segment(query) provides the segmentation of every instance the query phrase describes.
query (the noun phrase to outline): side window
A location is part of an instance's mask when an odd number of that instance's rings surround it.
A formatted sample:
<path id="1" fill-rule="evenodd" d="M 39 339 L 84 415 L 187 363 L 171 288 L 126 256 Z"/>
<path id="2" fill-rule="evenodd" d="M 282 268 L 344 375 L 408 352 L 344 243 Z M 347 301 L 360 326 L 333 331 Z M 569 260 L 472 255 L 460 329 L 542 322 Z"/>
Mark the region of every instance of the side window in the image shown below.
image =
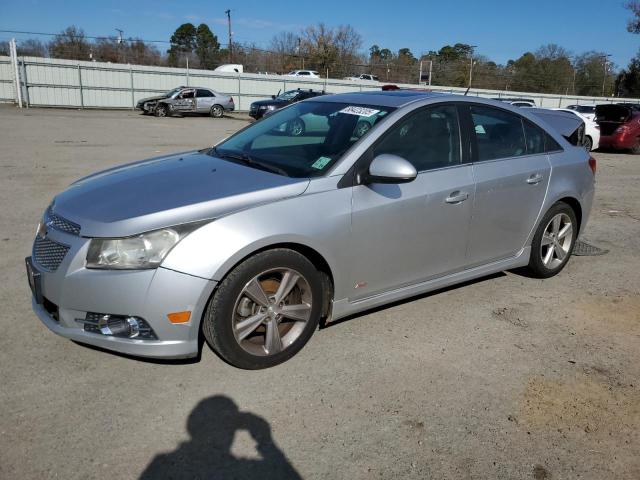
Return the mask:
<path id="1" fill-rule="evenodd" d="M 194 90 L 185 90 L 180 94 L 180 98 L 185 99 L 195 98 L 194 97 Z"/>
<path id="2" fill-rule="evenodd" d="M 474 127 L 478 150 L 478 160 L 482 161 L 526 155 L 526 147 L 522 121 L 520 116 L 496 108 L 480 106 L 473 106 L 470 108 Z"/>
<path id="3" fill-rule="evenodd" d="M 303 71 L 299 72 L 299 75 L 306 76 L 310 75 L 308 74 L 310 73 L 306 71 Z"/>
<path id="4" fill-rule="evenodd" d="M 209 90 L 199 89 L 197 91 L 197 97 L 199 98 L 208 97 L 212 97 L 214 96 Z"/>
<path id="5" fill-rule="evenodd" d="M 417 171 L 422 171 L 458 165 L 461 163 L 461 157 L 460 136 L 457 109 L 454 105 L 429 107 L 408 115 L 393 126 L 373 148 L 373 157 L 385 153 L 394 154 L 404 158 L 413 164 Z"/>
<path id="6" fill-rule="evenodd" d="M 546 133 L 541 129 L 528 121 L 524 120 L 524 124 L 525 136 L 526 138 L 527 154 L 541 154 L 545 152 L 545 139 Z"/>

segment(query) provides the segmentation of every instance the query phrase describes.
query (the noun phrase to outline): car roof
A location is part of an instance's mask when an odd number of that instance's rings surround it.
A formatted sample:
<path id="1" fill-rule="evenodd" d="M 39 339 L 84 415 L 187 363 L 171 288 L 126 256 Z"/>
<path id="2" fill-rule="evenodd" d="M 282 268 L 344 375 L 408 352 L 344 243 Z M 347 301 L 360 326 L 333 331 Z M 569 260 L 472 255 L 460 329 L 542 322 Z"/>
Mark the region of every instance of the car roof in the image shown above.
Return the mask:
<path id="1" fill-rule="evenodd" d="M 356 92 L 339 94 L 327 95 L 314 99 L 314 101 L 331 102 L 340 102 L 347 103 L 376 105 L 390 107 L 400 107 L 417 100 L 438 97 L 449 97 L 457 99 L 461 98 L 461 95 L 442 94 L 433 92 L 426 92 L 407 90 L 395 90 L 391 91 Z"/>

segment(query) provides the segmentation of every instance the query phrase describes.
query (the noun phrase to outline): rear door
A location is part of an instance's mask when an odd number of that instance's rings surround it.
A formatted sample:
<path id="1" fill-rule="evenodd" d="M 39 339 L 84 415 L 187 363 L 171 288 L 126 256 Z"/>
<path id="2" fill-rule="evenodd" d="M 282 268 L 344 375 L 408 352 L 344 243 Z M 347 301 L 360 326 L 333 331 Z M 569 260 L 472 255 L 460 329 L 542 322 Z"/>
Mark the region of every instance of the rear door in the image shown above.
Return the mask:
<path id="1" fill-rule="evenodd" d="M 546 194 L 551 169 L 549 160 L 544 152 L 545 132 L 517 114 L 498 108 L 481 105 L 471 105 L 469 109 L 473 137 L 473 174 L 476 185 L 475 199 L 469 237 L 468 264 L 473 266 L 514 256 L 522 249 L 537 219 Z"/>
<path id="2" fill-rule="evenodd" d="M 206 89 L 197 89 L 196 94 L 196 109 L 198 113 L 208 113 L 213 105 L 214 104 L 215 96 L 212 92 Z"/>

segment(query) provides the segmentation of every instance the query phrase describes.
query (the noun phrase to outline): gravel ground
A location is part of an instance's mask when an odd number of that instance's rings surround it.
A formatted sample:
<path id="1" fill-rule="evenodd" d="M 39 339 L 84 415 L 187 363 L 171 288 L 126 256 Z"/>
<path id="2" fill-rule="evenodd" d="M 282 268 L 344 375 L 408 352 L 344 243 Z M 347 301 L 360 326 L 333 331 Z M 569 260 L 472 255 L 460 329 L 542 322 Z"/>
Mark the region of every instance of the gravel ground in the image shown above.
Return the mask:
<path id="1" fill-rule="evenodd" d="M 81 346 L 50 333 L 33 314 L 22 261 L 30 252 L 36 221 L 53 196 L 73 180 L 97 170 L 142 158 L 205 146 L 246 124 L 241 118 L 149 118 L 130 112 L 0 108 L 0 329 L 0 479 L 50 478 L 77 479 L 184 478 L 429 478 L 640 479 L 640 156 L 598 153 L 597 195 L 584 239 L 611 252 L 599 257 L 574 257 L 559 276 L 541 282 L 509 272 L 363 314 L 320 330 L 293 360 L 266 371 L 242 371 L 226 365 L 205 346 L 201 359 L 189 362 L 151 362 L 132 359 Z"/>

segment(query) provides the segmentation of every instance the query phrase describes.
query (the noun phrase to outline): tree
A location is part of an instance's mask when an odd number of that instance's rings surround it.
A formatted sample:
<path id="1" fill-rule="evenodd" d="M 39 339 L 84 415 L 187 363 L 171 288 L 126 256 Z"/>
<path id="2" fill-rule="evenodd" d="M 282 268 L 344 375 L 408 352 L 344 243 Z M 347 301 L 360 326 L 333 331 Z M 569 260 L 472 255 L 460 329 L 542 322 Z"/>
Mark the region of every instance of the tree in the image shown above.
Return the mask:
<path id="1" fill-rule="evenodd" d="M 171 45 L 168 51 L 168 64 L 171 66 L 179 66 L 183 57 L 192 58 L 197 43 L 196 39 L 197 35 L 197 29 L 192 23 L 186 23 L 179 26 L 170 38 L 170 43 Z"/>
<path id="2" fill-rule="evenodd" d="M 630 97 L 635 98 L 640 97 L 640 52 L 630 61 L 630 62 L 627 68 L 621 71 L 617 77 L 615 83 L 615 92 L 616 96 L 625 97 Z"/>
<path id="3" fill-rule="evenodd" d="M 89 60 L 90 46 L 82 29 L 71 25 L 59 34 L 49 43 L 48 48 L 50 55 L 55 58 L 59 58 L 77 60 Z"/>
<path id="4" fill-rule="evenodd" d="M 627 30 L 631 33 L 640 34 L 640 1 L 630 1 L 625 4 L 625 7 L 631 11 L 633 15 L 633 18 L 629 20 L 627 26 Z"/>
<path id="5" fill-rule="evenodd" d="M 207 69 L 213 69 L 218 60 L 218 56 L 220 49 L 220 45 L 217 38 L 206 24 L 202 23 L 197 27 L 196 34 L 196 43 L 195 50 L 199 63 L 200 68 Z"/>
<path id="6" fill-rule="evenodd" d="M 611 82 L 611 76 L 608 72 L 605 77 L 605 65 L 606 57 L 604 53 L 600 52 L 590 51 L 576 57 L 575 65 L 576 71 L 576 93 L 579 95 L 594 96 L 598 96 L 602 94 L 603 82 L 605 85 L 605 93 L 606 97 L 612 93 L 612 86 L 615 82 Z M 607 72 L 615 70 L 611 64 L 607 64 L 608 66 Z"/>
<path id="7" fill-rule="evenodd" d="M 21 56 L 47 57 L 47 47 L 44 43 L 39 40 L 35 39 L 28 39 L 20 42 L 17 46 L 17 54 Z"/>

